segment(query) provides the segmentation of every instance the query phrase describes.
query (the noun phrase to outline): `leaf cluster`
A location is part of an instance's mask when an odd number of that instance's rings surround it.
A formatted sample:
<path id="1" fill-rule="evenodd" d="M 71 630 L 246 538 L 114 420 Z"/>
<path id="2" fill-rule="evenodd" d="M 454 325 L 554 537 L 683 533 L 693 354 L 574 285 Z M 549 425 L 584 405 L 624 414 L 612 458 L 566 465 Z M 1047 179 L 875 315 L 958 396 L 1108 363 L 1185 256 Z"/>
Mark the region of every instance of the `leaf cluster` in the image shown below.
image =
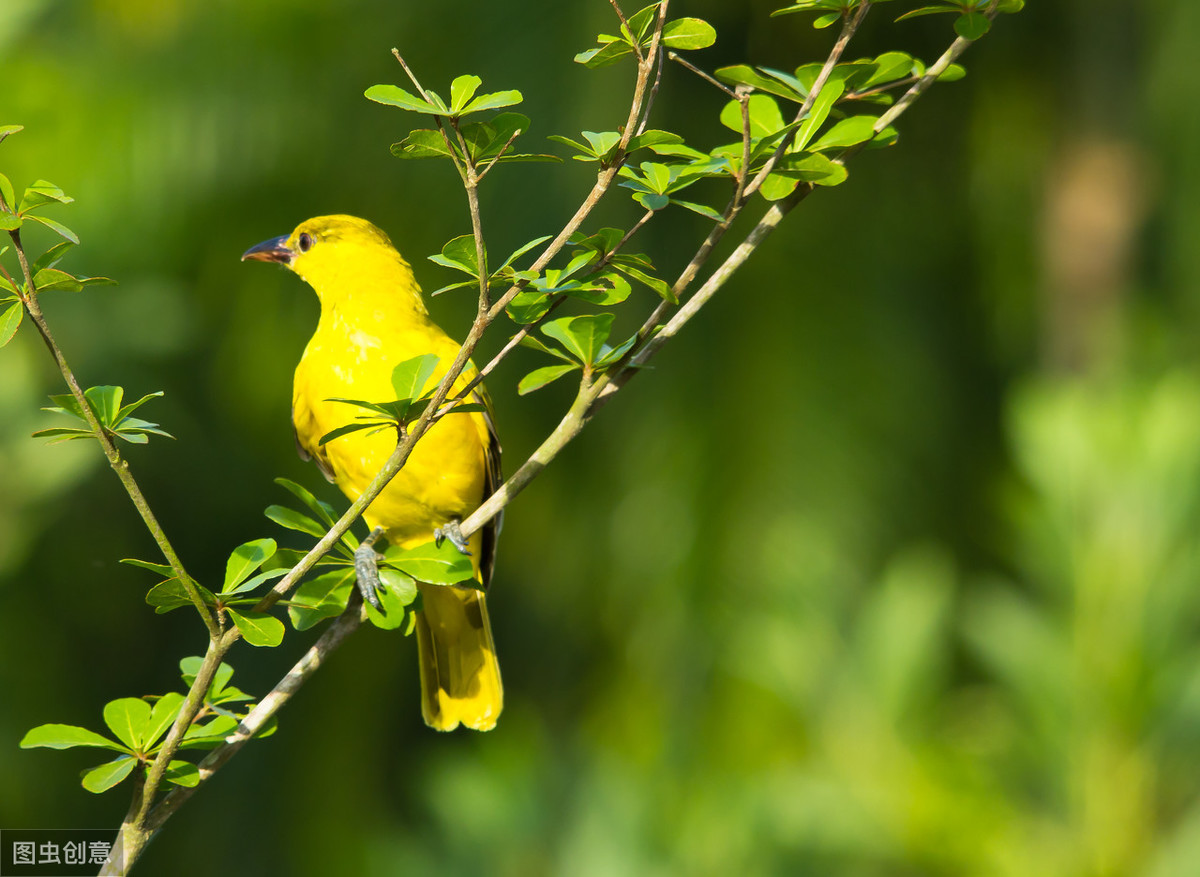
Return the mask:
<path id="1" fill-rule="evenodd" d="M 106 434 L 111 438 L 138 444 L 146 443 L 150 434 L 174 438 L 155 423 L 131 416 L 133 412 L 150 400 L 163 395 L 161 391 L 148 394 L 131 403 L 123 404 L 124 390 L 121 386 L 92 386 L 83 392 L 90 411 Z M 95 435 L 88 424 L 83 408 L 73 394 L 60 394 L 49 397 L 57 406 L 42 408 L 46 411 L 69 416 L 83 426 L 54 427 L 36 431 L 33 436 L 50 438 L 51 443 L 81 439 L 94 439 Z"/>
<path id="2" fill-rule="evenodd" d="M 897 18 L 897 22 L 924 15 L 947 13 L 957 15 L 954 25 L 955 32 L 964 39 L 975 40 L 986 34 L 990 27 L 990 20 L 986 12 L 993 0 L 942 0 L 936 4 L 921 7 L 902 14 Z M 862 5 L 863 0 L 797 0 L 797 2 L 771 12 L 772 16 L 799 13 L 816 13 L 813 26 L 818 29 L 825 28 L 850 16 Z M 1015 13 L 1024 8 L 1024 0 L 999 0 L 996 6 L 997 13 Z M 889 0 L 873 0 L 874 6 Z"/>
<path id="3" fill-rule="evenodd" d="M 52 246 L 29 264 L 32 281 L 32 289 L 27 281 L 17 281 L 6 271 L 0 270 L 0 347 L 7 345 L 15 335 L 24 317 L 23 298 L 49 291 L 79 291 L 87 286 L 113 284 L 112 280 L 102 277 L 76 276 L 56 267 L 71 247 L 79 243 L 78 236 L 64 225 L 37 212 L 48 206 L 72 203 L 74 199 L 53 183 L 39 179 L 25 189 L 19 201 L 9 177 L 0 172 L 0 230 L 16 236 L 26 222 L 33 222 L 49 228 L 66 240 Z M 0 142 L 23 129 L 21 125 L 2 125 L 0 129 Z M 1 257 L 9 247 L 0 247 Z"/>
<path id="4" fill-rule="evenodd" d="M 54 723 L 34 727 L 21 739 L 20 748 L 97 748 L 120 753 L 117 758 L 82 772 L 82 785 L 88 791 L 98 793 L 108 790 L 127 778 L 139 764 L 145 769 L 161 749 L 164 736 L 175 721 L 186 699 L 182 693 L 173 691 L 157 696 L 119 698 L 104 705 L 103 718 L 111 737 L 80 726 Z M 254 705 L 250 696 L 229 684 L 234 670 L 222 662 L 203 698 L 203 704 L 183 735 L 180 749 L 211 749 L 222 744 Z M 172 759 L 164 775 L 166 781 L 179 786 L 195 786 L 200 778 L 197 766 L 188 760 Z M 203 659 L 190 656 L 179 663 L 185 686 L 193 684 Z M 271 721 L 257 736 L 264 737 L 274 732 L 276 725 Z M 234 704 L 246 704 L 241 711 L 230 708 Z"/>
<path id="5" fill-rule="evenodd" d="M 338 427 L 322 436 L 319 441 L 321 445 L 350 434 L 364 430 L 370 435 L 391 429 L 402 437 L 406 425 L 420 417 L 438 385 L 434 377 L 440 359 L 435 354 L 425 354 L 401 362 L 392 370 L 391 382 L 398 398 L 385 402 L 338 398 L 328 400 L 359 408 L 369 413 L 356 415 L 355 422 Z M 470 402 L 455 402 L 453 406 L 453 414 L 484 411 L 482 404 Z"/>
<path id="6" fill-rule="evenodd" d="M 597 47 L 578 53 L 573 60 L 590 68 L 606 66 L 632 54 L 641 58 L 650 47 L 659 7 L 657 2 L 640 10 L 622 23 L 617 35 L 599 34 Z M 717 32 L 706 22 L 697 18 L 681 18 L 665 22 L 659 44 L 666 49 L 691 50 L 707 48 L 715 42 Z"/>

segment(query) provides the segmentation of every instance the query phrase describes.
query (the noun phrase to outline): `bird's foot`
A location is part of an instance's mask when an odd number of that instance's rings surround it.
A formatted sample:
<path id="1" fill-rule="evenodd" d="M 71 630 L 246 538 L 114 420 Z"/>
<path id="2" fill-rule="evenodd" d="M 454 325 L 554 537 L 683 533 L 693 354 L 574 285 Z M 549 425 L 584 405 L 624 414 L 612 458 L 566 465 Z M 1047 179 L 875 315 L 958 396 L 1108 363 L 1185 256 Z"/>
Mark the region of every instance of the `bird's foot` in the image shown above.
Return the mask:
<path id="1" fill-rule="evenodd" d="M 461 532 L 459 519 L 453 519 L 442 527 L 434 529 L 435 544 L 440 547 L 441 543 L 447 539 L 463 554 L 469 556 L 471 555 L 468 542 Z"/>
<path id="2" fill-rule="evenodd" d="M 357 586 L 364 599 L 378 610 L 384 612 L 383 607 L 376 591 L 382 588 L 378 566 L 380 557 L 373 547 L 374 543 L 383 533 L 382 528 L 376 527 L 368 538 L 361 543 L 354 553 L 354 562 Z"/>

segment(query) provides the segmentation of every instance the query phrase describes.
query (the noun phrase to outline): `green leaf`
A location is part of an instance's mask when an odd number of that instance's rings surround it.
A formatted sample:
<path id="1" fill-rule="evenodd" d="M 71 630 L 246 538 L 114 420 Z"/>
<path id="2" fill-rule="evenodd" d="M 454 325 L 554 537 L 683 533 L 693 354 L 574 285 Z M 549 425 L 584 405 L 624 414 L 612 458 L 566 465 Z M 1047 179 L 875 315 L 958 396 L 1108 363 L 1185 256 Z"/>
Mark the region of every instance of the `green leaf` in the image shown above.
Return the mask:
<path id="1" fill-rule="evenodd" d="M 131 558 L 127 558 L 119 561 L 122 563 L 154 572 L 164 577 L 170 577 L 174 575 L 172 567 L 166 564 L 155 563 Z"/>
<path id="2" fill-rule="evenodd" d="M 149 748 L 158 742 L 175 720 L 185 699 L 183 694 L 176 692 L 168 692 L 159 698 L 153 706 L 150 718 L 145 730 L 145 743 Z"/>
<path id="3" fill-rule="evenodd" d="M 769 201 L 775 201 L 786 197 L 792 193 L 799 184 L 799 179 L 787 177 L 777 173 L 772 173 L 765 178 L 759 190 L 763 198 Z"/>
<path id="4" fill-rule="evenodd" d="M 390 148 L 391 153 L 400 158 L 452 157 L 456 154 L 447 144 L 446 138 L 439 131 L 427 129 L 417 129 L 410 132 L 402 141 L 392 144 Z"/>
<path id="5" fill-rule="evenodd" d="M 623 261 L 618 258 L 614 263 L 614 268 L 622 273 L 635 279 L 648 286 L 665 300 L 673 304 L 678 304 L 678 300 L 671 288 L 666 282 L 650 274 Z"/>
<path id="6" fill-rule="evenodd" d="M 15 208 L 15 193 L 11 182 L 7 176 L 0 174 L 0 196 L 3 200 L 3 204 L 11 210 Z M 0 142 L 4 138 L 0 135 Z"/>
<path id="7" fill-rule="evenodd" d="M 511 319 L 520 324 L 528 324 L 536 321 L 546 314 L 549 309 L 549 297 L 541 291 L 526 289 L 516 295 L 506 307 L 506 311 Z"/>
<path id="8" fill-rule="evenodd" d="M 205 698 L 208 702 L 218 702 L 221 698 L 221 693 L 232 677 L 234 671 L 232 667 L 226 663 L 222 662 L 215 673 Z M 190 656 L 180 660 L 179 665 L 184 683 L 189 687 L 193 684 L 203 664 L 203 658 L 196 656 Z"/>
<path id="9" fill-rule="evenodd" d="M 473 235 L 463 235 L 455 238 L 445 244 L 440 254 L 428 257 L 432 261 L 438 264 L 464 272 L 476 278 L 480 275 L 475 239 Z"/>
<path id="10" fill-rule="evenodd" d="M 276 553 L 277 545 L 273 539 L 265 538 L 245 543 L 235 548 L 228 559 L 225 576 L 221 593 L 226 594 L 243 581 L 266 561 Z"/>
<path id="11" fill-rule="evenodd" d="M 667 48 L 674 49 L 693 50 L 707 48 L 715 42 L 716 32 L 714 28 L 706 22 L 697 18 L 682 18 L 667 22 L 664 26 L 661 38 L 661 44 Z"/>
<path id="12" fill-rule="evenodd" d="M 814 20 L 813 25 L 815 29 L 822 29 L 830 26 L 838 21 L 842 17 L 842 13 L 838 12 L 820 16 Z"/>
<path id="13" fill-rule="evenodd" d="M 225 740 L 238 727 L 239 719 L 229 715 L 218 715 L 208 722 L 203 724 L 196 723 L 189 728 L 181 741 L 180 748 L 187 749 L 211 749 L 222 744 Z"/>
<path id="14" fill-rule="evenodd" d="M 498 271 L 508 267 L 524 254 L 548 240 L 553 236 L 545 235 L 534 239 L 521 246 L 506 258 Z"/>
<path id="15" fill-rule="evenodd" d="M 790 6 L 775 10 L 771 13 L 772 17 L 795 13 L 819 11 L 832 9 L 837 10 L 843 8 L 844 0 L 799 0 Z"/>
<path id="16" fill-rule="evenodd" d="M 370 420 L 365 422 L 347 424 L 337 428 L 323 435 L 319 440 L 319 445 L 324 445 L 336 439 L 361 430 L 376 430 L 395 425 L 392 421 Z M 333 400 L 337 402 L 346 400 Z"/>
<path id="17" fill-rule="evenodd" d="M 666 194 L 644 193 L 635 193 L 632 198 L 642 206 L 648 210 L 657 211 L 662 209 L 669 205 L 671 200 Z"/>
<path id="18" fill-rule="evenodd" d="M 628 352 L 638 340 L 637 334 L 634 334 L 621 344 L 615 348 L 611 348 L 606 344 L 602 350 L 602 354 L 597 361 L 597 366 L 601 366 L 607 368 L 614 364 Z"/>
<path id="19" fill-rule="evenodd" d="M 182 760 L 171 760 L 163 775 L 163 779 L 173 784 L 186 787 L 196 787 L 200 780 L 199 770 L 195 764 Z"/>
<path id="20" fill-rule="evenodd" d="M 24 307 L 18 302 L 9 307 L 0 314 L 0 348 L 6 346 L 15 335 L 23 319 Z"/>
<path id="21" fill-rule="evenodd" d="M 130 756 L 123 756 L 113 761 L 85 771 L 82 777 L 82 785 L 87 791 L 98 794 L 103 792 L 116 785 L 127 777 L 138 763 L 136 759 Z"/>
<path id="22" fill-rule="evenodd" d="M 150 705 L 140 698 L 127 697 L 114 700 L 106 704 L 103 710 L 103 715 L 105 723 L 121 742 L 133 750 L 139 750 L 145 742 L 145 735 L 149 725 L 152 711 Z"/>
<path id="23" fill-rule="evenodd" d="M 763 138 L 784 129 L 785 124 L 777 103 L 773 97 L 763 94 L 751 94 L 748 99 L 749 108 L 750 133 L 752 138 Z M 723 125 L 740 134 L 743 129 L 741 101 L 733 100 L 726 104 L 720 115 L 720 120 Z"/>
<path id="24" fill-rule="evenodd" d="M 717 69 L 714 74 L 718 80 L 731 85 L 743 85 L 776 95 L 797 103 L 803 103 L 807 94 L 799 87 L 799 83 L 793 78 L 774 70 L 770 76 L 747 65 L 734 65 Z M 736 130 L 740 130 L 740 123 Z"/>
<path id="25" fill-rule="evenodd" d="M 792 151 L 802 151 L 826 120 L 834 105 L 844 92 L 845 86 L 843 81 L 830 79 L 826 83 L 817 97 L 809 113 L 803 121 L 796 135 Z"/>
<path id="26" fill-rule="evenodd" d="M 288 609 L 289 617 L 294 628 L 299 631 L 308 629 L 325 619 L 339 615 L 345 610 L 355 579 L 354 570 L 339 570 L 320 575 L 304 583 L 291 594 Z"/>
<path id="27" fill-rule="evenodd" d="M 274 479 L 275 483 L 283 487 L 295 496 L 316 515 L 318 519 L 326 524 L 327 528 L 331 528 L 335 522 L 334 508 L 329 504 L 318 499 L 308 490 L 297 483 L 285 478 L 281 477 Z"/>
<path id="28" fill-rule="evenodd" d="M 22 218 L 11 213 L 0 212 L 0 231 L 11 231 L 20 229 L 22 226 Z M 29 217 L 34 220 L 37 217 Z"/>
<path id="29" fill-rule="evenodd" d="M 581 133 L 591 146 L 593 155 L 602 160 L 606 160 L 619 144 L 621 137 L 619 133 L 614 131 L 598 132 L 582 131 Z"/>
<path id="30" fill-rule="evenodd" d="M 718 211 L 710 206 L 694 202 L 671 198 L 671 203 L 678 205 L 707 218 L 713 221 L 719 222 L 724 219 L 723 215 Z"/>
<path id="31" fill-rule="evenodd" d="M 239 612 L 231 607 L 226 610 L 243 637 L 249 645 L 274 647 L 281 643 L 285 632 L 285 627 L 279 619 L 265 613 L 245 612 Z"/>
<path id="32" fill-rule="evenodd" d="M 427 390 L 431 390 L 435 387 L 428 386 L 440 360 L 438 356 L 431 354 L 425 354 L 400 362 L 392 371 L 391 382 L 399 400 L 417 400 L 423 398 Z"/>
<path id="33" fill-rule="evenodd" d="M 614 40 L 613 42 L 578 53 L 573 58 L 574 62 L 579 63 L 591 69 L 607 66 L 632 53 L 632 46 L 624 41 Z"/>
<path id="34" fill-rule="evenodd" d="M 68 241 L 60 241 L 49 248 L 31 264 L 31 271 L 35 276 L 41 269 L 53 267 L 59 262 L 74 245 Z"/>
<path id="35" fill-rule="evenodd" d="M 921 7 L 907 12 L 896 18 L 895 21 L 898 22 L 917 17 L 934 14 L 944 14 L 948 13 L 961 14 L 962 10 L 960 6 L 956 5 L 943 4 L 943 5 Z"/>
<path id="36" fill-rule="evenodd" d="M 119 426 L 127 420 L 131 420 L 130 415 L 145 404 L 154 398 L 159 398 L 163 395 L 161 389 L 156 392 L 150 392 L 141 398 L 136 402 L 131 402 L 120 408 L 116 414 L 116 423 Z"/>
<path id="37" fill-rule="evenodd" d="M 28 214 L 24 218 L 41 224 L 60 235 L 67 240 L 78 245 L 80 241 L 77 235 L 70 229 L 64 225 L 54 220 L 38 215 Z M 0 228 L 4 228 L 5 214 L 0 213 Z"/>
<path id="38" fill-rule="evenodd" d="M 962 65 L 956 64 L 950 64 L 937 78 L 937 82 L 951 82 L 960 80 L 966 76 L 966 69 Z"/>
<path id="39" fill-rule="evenodd" d="M 386 563 L 421 582 L 444 585 L 460 583 L 474 577 L 474 570 L 471 557 L 464 555 L 447 539 L 439 546 L 432 541 L 413 548 L 403 549 L 390 545 L 384 554 Z"/>
<path id="40" fill-rule="evenodd" d="M 961 37 L 968 40 L 977 40 L 986 34 L 990 28 L 990 21 L 987 16 L 981 13 L 974 12 L 961 15 L 955 20 L 954 28 L 956 33 Z"/>
<path id="41" fill-rule="evenodd" d="M 899 51 L 892 51 L 881 54 L 873 60 L 873 64 L 875 69 L 867 80 L 861 84 L 863 88 L 871 88 L 907 77 L 913 73 L 915 59 L 907 53 Z"/>
<path id="42" fill-rule="evenodd" d="M 223 593 L 223 596 L 229 596 L 247 593 L 255 589 L 266 582 L 283 576 L 288 572 L 288 568 L 276 568 L 256 575 L 246 580 L 240 584 Z"/>
<path id="43" fill-rule="evenodd" d="M 117 421 L 117 415 L 121 408 L 124 390 L 121 386 L 103 385 L 88 388 L 83 393 L 100 423 L 111 428 Z"/>
<path id="44" fill-rule="evenodd" d="M 606 270 L 601 275 L 588 279 L 586 283 L 577 288 L 568 288 L 564 290 L 570 296 L 593 304 L 608 306 L 621 303 L 627 299 L 631 292 L 631 286 L 624 278 L 612 270 Z"/>
<path id="45" fill-rule="evenodd" d="M 314 520 L 300 512 L 284 506 L 274 504 L 264 509 L 264 516 L 283 527 L 310 535 L 319 538 L 323 537 L 328 528 L 323 527 Z"/>
<path id="46" fill-rule="evenodd" d="M 9 124 L 11 125 L 0 125 L 0 143 L 9 136 L 24 129 L 24 125 Z"/>
<path id="47" fill-rule="evenodd" d="M 543 334 L 560 342 L 572 357 L 585 366 L 589 366 L 594 363 L 601 347 L 610 334 L 614 315 L 610 313 L 562 318 L 548 322 L 542 328 Z"/>
<path id="48" fill-rule="evenodd" d="M 800 157 L 788 156 L 780 165 L 780 170 L 789 177 L 816 185 L 829 186 L 839 185 L 847 179 L 848 175 L 845 167 L 818 153 L 808 153 Z"/>
<path id="49" fill-rule="evenodd" d="M 810 148 L 814 150 L 841 149 L 847 148 L 869 140 L 875 136 L 874 125 L 878 120 L 876 116 L 860 115 L 845 118 L 839 121 L 826 131 Z"/>
<path id="50" fill-rule="evenodd" d="M 441 108 L 394 85 L 387 84 L 373 85 L 364 92 L 364 96 L 375 102 L 399 108 L 405 110 L 435 115 L 444 114 L 444 108 Z"/>
<path id="51" fill-rule="evenodd" d="M 416 582 L 411 576 L 396 569 L 381 568 L 379 572 L 382 586 L 376 593 L 384 609 L 382 613 L 368 602 L 367 607 L 368 616 L 374 625 L 382 629 L 396 629 L 404 623 L 406 609 L 416 599 L 417 593 Z"/>
<path id="52" fill-rule="evenodd" d="M 54 184 L 44 180 L 38 180 L 26 188 L 17 212 L 25 213 L 47 204 L 56 203 L 69 204 L 75 200 L 64 193 L 62 189 Z"/>
<path id="53" fill-rule="evenodd" d="M 175 609 L 193 605 L 184 587 L 177 578 L 170 578 L 159 583 L 150 589 L 146 595 L 145 600 L 147 604 L 155 607 L 156 614 L 164 614 Z M 216 598 L 212 592 L 200 585 L 196 586 L 203 600 L 210 605 L 215 604 Z"/>
<path id="54" fill-rule="evenodd" d="M 638 149 L 683 144 L 685 140 L 680 136 L 666 131 L 655 129 L 650 129 L 641 134 L 631 137 L 627 149 L 632 152 Z"/>
<path id="55" fill-rule="evenodd" d="M 521 92 L 514 90 L 506 90 L 479 96 L 470 102 L 463 111 L 464 114 L 496 109 L 521 103 L 523 99 Z"/>
<path id="56" fill-rule="evenodd" d="M 575 370 L 581 368 L 576 363 L 546 366 L 536 369 L 523 377 L 518 384 L 518 395 L 525 395 L 534 391 Z"/>
<path id="57" fill-rule="evenodd" d="M 83 727 L 65 724 L 43 724 L 28 731 L 18 745 L 23 749 L 38 748 L 67 749 L 77 747 L 94 747 L 124 752 L 128 749 L 119 743 Z"/>
<path id="58" fill-rule="evenodd" d="M 648 45 L 651 25 L 657 20 L 659 5 L 656 1 L 644 7 L 627 19 L 628 29 L 622 28 L 622 38 L 627 38 L 639 44 Z"/>
<path id="59" fill-rule="evenodd" d="M 472 75 L 462 75 L 452 81 L 450 91 L 450 110 L 455 115 L 460 115 L 483 81 L 480 77 Z"/>
<path id="60" fill-rule="evenodd" d="M 53 268 L 39 270 L 34 277 L 35 288 L 40 292 L 55 290 L 80 291 L 83 287 L 76 278 L 66 272 Z"/>

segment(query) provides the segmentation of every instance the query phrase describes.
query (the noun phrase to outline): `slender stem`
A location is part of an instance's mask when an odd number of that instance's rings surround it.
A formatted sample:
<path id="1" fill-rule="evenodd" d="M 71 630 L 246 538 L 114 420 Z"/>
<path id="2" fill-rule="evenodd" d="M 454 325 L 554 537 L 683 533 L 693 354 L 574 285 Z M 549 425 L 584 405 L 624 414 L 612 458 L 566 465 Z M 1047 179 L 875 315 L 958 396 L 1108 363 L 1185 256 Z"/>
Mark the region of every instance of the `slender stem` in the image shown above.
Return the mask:
<path id="1" fill-rule="evenodd" d="M 593 380 L 585 376 L 575 400 L 554 431 L 517 471 L 460 526 L 467 537 L 502 510 L 583 428 L 601 405 L 610 398 L 710 301 L 786 216 L 813 189 L 805 184 L 785 199 L 770 206 L 750 233 L 661 329 L 641 345 L 627 363 Z M 223 744 L 200 763 L 201 783 L 205 782 L 258 731 L 363 620 L 361 604 L 354 602 Z M 448 393 L 483 332 L 523 286 L 517 283 L 495 302 L 480 311 L 454 363 L 427 406 L 371 485 L 305 559 L 309 569 L 334 543 L 402 465 L 412 447 L 444 403 Z M 607 190 L 622 160 L 633 128 L 628 124 L 612 167 L 602 168 L 595 185 L 570 222 L 535 263 L 537 272 L 545 267 Z M 175 788 L 148 813 L 142 807 L 136 816 L 141 827 L 131 863 L 150 836 L 194 793 L 192 789 Z M 753 190 L 752 184 L 727 207 L 725 222 L 712 230 L 675 285 L 681 289 L 689 285 Z M 970 42 L 956 41 L 925 79 L 915 84 L 887 120 L 880 119 L 879 131 L 900 115 Z M 204 666 L 219 667 L 219 657 L 238 637 L 233 628 L 211 644 Z M 652 62 L 639 64 L 639 77 L 631 120 L 638 119 Z M 295 569 L 276 586 L 271 604 L 304 574 Z M 665 10 L 664 1 L 648 60 L 655 58 Z M 859 23 L 869 3 L 863 3 L 853 21 Z M 192 690 L 208 691 L 199 676 Z M 993 0 L 988 12 L 993 14 L 998 0 Z"/>
<path id="2" fill-rule="evenodd" d="M 146 831 L 152 834 L 160 829 L 167 819 L 240 750 L 243 745 L 263 730 L 266 724 L 303 684 L 313 674 L 322 666 L 329 655 L 351 634 L 360 626 L 366 615 L 360 596 L 355 590 L 345 612 L 327 628 L 318 640 L 268 694 L 262 698 L 221 745 L 211 751 L 198 765 L 199 781 L 195 787 L 175 787 L 151 810 L 145 825 Z"/>
<path id="3" fill-rule="evenodd" d="M 155 542 L 200 615 L 211 637 L 220 635 L 220 627 L 215 616 L 205 603 L 194 581 L 186 571 L 174 548 L 146 499 L 127 462 L 123 459 L 109 435 L 100 423 L 59 346 L 56 342 L 40 308 L 30 266 L 21 241 L 19 230 L 9 231 L 25 281 L 24 294 L 19 284 L 14 284 L 25 310 L 41 336 L 91 431 L 97 440 L 110 466 L 122 484 Z"/>
<path id="4" fill-rule="evenodd" d="M 548 303 L 546 312 L 531 323 L 524 324 L 478 373 L 472 377 L 457 394 L 454 401 L 464 400 L 519 344 L 521 340 L 528 336 L 536 328 L 545 323 L 551 314 L 569 298 L 563 293 L 552 298 Z M 595 265 L 590 267 L 590 274 L 594 274 L 604 269 L 632 238 L 656 213 L 652 210 L 647 210 L 642 216 L 606 254 Z M 446 407 L 444 411 L 439 412 L 439 417 L 451 411 L 453 407 Z"/>

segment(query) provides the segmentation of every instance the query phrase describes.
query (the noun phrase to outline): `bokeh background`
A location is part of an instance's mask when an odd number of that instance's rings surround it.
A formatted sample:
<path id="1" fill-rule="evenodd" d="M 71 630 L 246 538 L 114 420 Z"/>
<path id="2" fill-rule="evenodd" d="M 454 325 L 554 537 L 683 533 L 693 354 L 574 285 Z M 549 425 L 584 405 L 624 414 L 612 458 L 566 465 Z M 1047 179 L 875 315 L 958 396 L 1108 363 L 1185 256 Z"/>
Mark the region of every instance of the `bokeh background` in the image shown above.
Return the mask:
<path id="1" fill-rule="evenodd" d="M 355 635 L 282 713 L 278 734 L 243 751 L 167 827 L 141 861 L 140 874 L 846 875 L 1191 875 L 1200 857 L 1200 123 L 1193 101 L 1200 7 L 1185 0 L 1033 0 L 967 55 L 968 79 L 936 89 L 904 119 L 898 147 L 857 157 L 848 184 L 809 199 L 693 324 L 509 510 L 491 604 L 508 697 L 496 732 L 436 735 L 420 723 L 413 641 L 371 629 Z M 0 148 L 0 169 L 20 185 L 44 176 L 79 199 L 55 214 L 84 239 L 65 267 L 119 279 L 120 286 L 45 297 L 44 307 L 82 381 L 167 394 L 151 411 L 178 439 L 130 449 L 128 456 L 186 562 L 199 577 L 219 577 L 231 546 L 279 531 L 260 510 L 287 497 L 271 480 L 284 474 L 334 498 L 315 471 L 294 458 L 289 424 L 290 374 L 317 316 L 314 296 L 286 272 L 237 262 L 243 249 L 321 212 L 360 213 L 386 228 L 431 289 L 455 279 L 423 258 L 470 227 L 452 169 L 388 155 L 415 118 L 362 99 L 366 86 L 403 80 L 389 49 L 397 45 L 430 87 L 470 71 L 491 88 L 520 88 L 534 124 L 524 147 L 546 149 L 545 135 L 612 128 L 623 116 L 629 68 L 587 71 L 570 60 L 613 22 L 607 3 L 350 0 L 5 0 L 0 6 L 0 122 L 27 126 Z M 39 409 L 61 386 L 39 340 L 26 329 L 0 355 L 0 828 L 116 826 L 128 793 L 86 794 L 76 773 L 102 757 L 16 748 L 29 726 L 52 721 L 98 726 L 107 699 L 178 688 L 177 659 L 203 651 L 203 630 L 186 611 L 158 617 L 141 601 L 149 577 L 116 561 L 155 552 L 94 446 L 46 446 L 28 435 L 54 421 Z M 671 11 L 708 18 L 721 39 L 692 59 L 706 68 L 747 61 L 788 69 L 819 57 L 830 37 L 799 17 L 767 18 L 776 3 L 676 0 Z M 558 229 L 591 182 L 584 164 L 506 166 L 489 178 L 483 206 L 496 253 Z M 568 401 L 565 386 L 518 398 L 514 383 L 541 360 L 521 350 L 490 381 L 509 461 L 524 459 Z M 654 124 L 715 145 L 721 95 L 676 67 L 664 79 Z M 931 61 L 950 38 L 948 16 L 888 24 L 904 3 L 882 6 L 850 55 L 904 48 Z M 650 225 L 638 242 L 670 276 L 704 233 L 704 221 L 679 211 Z M 235 684 L 261 696 L 313 639 L 293 633 L 278 650 L 234 649 Z M 440 321 L 461 335 L 471 305 L 448 295 L 433 305 Z M 629 225 L 638 211 L 618 194 L 593 223 Z"/>

